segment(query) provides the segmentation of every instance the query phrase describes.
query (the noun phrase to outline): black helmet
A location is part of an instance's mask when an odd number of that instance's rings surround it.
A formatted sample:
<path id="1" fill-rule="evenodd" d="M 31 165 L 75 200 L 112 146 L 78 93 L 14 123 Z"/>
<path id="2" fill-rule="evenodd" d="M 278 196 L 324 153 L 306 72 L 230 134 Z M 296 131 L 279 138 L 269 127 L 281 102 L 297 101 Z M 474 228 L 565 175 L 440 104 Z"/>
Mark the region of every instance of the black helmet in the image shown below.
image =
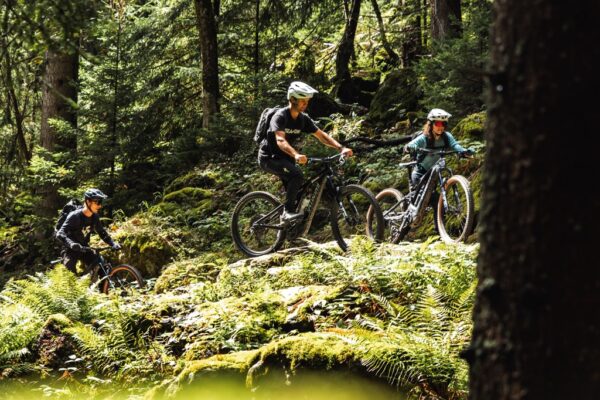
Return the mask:
<path id="1" fill-rule="evenodd" d="M 84 194 L 84 199 L 87 200 L 92 200 L 101 201 L 107 198 L 108 196 L 104 194 L 101 190 L 95 188 L 91 188 L 91 189 L 86 190 Z"/>

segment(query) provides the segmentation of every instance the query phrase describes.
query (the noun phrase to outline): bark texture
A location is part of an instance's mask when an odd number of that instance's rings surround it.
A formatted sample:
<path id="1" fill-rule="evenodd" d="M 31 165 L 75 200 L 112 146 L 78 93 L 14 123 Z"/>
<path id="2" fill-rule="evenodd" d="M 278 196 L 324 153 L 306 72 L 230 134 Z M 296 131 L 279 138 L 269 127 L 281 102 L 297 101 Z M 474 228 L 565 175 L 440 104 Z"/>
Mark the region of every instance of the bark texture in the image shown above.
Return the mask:
<path id="1" fill-rule="evenodd" d="M 336 76 L 334 80 L 337 82 L 350 79 L 349 65 L 354 49 L 354 43 L 356 31 L 360 14 L 361 0 L 352 0 L 352 8 L 350 12 L 350 16 L 346 24 L 345 31 L 339 46 L 336 58 Z"/>
<path id="2" fill-rule="evenodd" d="M 408 18 L 408 22 L 402 37 L 402 65 L 404 68 L 409 67 L 417 60 L 418 55 L 422 53 L 421 37 L 422 35 L 422 21 L 420 9 L 420 1 L 410 0 L 401 0 L 401 13 L 404 18 Z"/>
<path id="3" fill-rule="evenodd" d="M 600 393 L 600 278 L 596 247 L 598 234 L 594 232 L 600 209 L 599 197 L 593 194 L 592 172 L 595 166 L 594 156 L 586 152 L 587 133 L 597 116 L 598 97 L 589 100 L 587 94 L 596 94 L 600 86 L 600 75 L 594 62 L 600 55 L 599 46 L 588 46 L 600 39 L 595 18 L 600 14 L 599 2 L 592 1 L 574 4 L 544 0 L 533 3 L 516 0 L 495 1 L 496 12 L 492 37 L 492 63 L 488 86 L 487 156 L 484 175 L 480 233 L 481 247 L 478 267 L 479 283 L 474 314 L 474 329 L 471 346 L 464 354 L 470 365 L 470 399 L 593 399 Z"/>
<path id="4" fill-rule="evenodd" d="M 460 0 L 431 0 L 431 29 L 432 39 L 437 40 L 444 40 L 450 38 L 455 38 L 460 36 L 462 30 L 461 25 L 461 7 Z"/>
<path id="5" fill-rule="evenodd" d="M 213 5 L 210 0 L 195 0 L 196 22 L 200 38 L 200 43 L 202 62 L 202 82 L 203 104 L 203 127 L 208 128 L 215 115 L 219 112 L 219 101 L 220 97 L 219 84 L 218 56 L 217 37 L 217 28 L 214 10 L 217 4 Z"/>
<path id="6" fill-rule="evenodd" d="M 42 147 L 52 153 L 59 151 L 72 154 L 63 159 L 63 164 L 68 163 L 69 159 L 73 159 L 76 153 L 77 139 L 75 135 L 60 135 L 52 124 L 51 120 L 61 120 L 66 122 L 73 128 L 77 128 L 77 117 L 75 107 L 77 100 L 77 89 L 79 58 L 77 52 L 71 53 L 65 53 L 58 51 L 48 50 L 45 57 L 46 61 L 43 83 L 40 143 Z M 39 210 L 42 216 L 54 217 L 61 204 L 57 184 L 47 184 L 38 189 L 43 199 Z"/>

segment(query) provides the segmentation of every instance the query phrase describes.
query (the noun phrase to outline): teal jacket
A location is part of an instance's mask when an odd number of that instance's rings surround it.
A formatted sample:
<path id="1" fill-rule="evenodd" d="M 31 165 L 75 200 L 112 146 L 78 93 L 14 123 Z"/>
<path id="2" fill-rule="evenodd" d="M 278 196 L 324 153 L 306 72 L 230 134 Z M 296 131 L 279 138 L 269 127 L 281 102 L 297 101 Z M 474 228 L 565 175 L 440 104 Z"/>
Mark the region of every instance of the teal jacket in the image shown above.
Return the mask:
<path id="1" fill-rule="evenodd" d="M 426 154 L 425 156 L 418 160 L 418 165 L 426 171 L 430 169 L 440 157 L 439 155 Z M 427 137 L 422 133 L 407 144 L 406 147 L 412 150 L 416 150 L 420 148 L 427 148 Z M 448 142 L 448 147 L 456 151 L 462 152 L 467 151 L 454 138 L 451 133 L 446 131 Z M 445 148 L 445 141 L 441 135 L 440 138 L 435 140 L 433 144 L 433 149 L 441 150 Z"/>

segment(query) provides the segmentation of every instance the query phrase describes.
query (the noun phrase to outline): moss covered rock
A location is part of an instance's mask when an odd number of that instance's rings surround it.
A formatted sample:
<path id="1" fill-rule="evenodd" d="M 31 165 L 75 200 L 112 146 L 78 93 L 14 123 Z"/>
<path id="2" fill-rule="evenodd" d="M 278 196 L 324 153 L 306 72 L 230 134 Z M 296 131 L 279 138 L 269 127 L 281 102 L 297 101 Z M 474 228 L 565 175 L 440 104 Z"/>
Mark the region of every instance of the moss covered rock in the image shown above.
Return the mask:
<path id="1" fill-rule="evenodd" d="M 210 188 L 214 187 L 217 181 L 217 177 L 213 173 L 202 171 L 193 171 L 177 178 L 170 183 L 165 189 L 166 194 L 180 190 L 187 187 L 204 188 Z"/>
<path id="2" fill-rule="evenodd" d="M 211 282 L 215 280 L 221 269 L 226 263 L 226 259 L 221 258 L 217 255 L 210 253 L 196 258 L 172 263 L 166 266 L 157 280 L 155 286 L 155 293 L 161 293 L 179 287 L 189 285 L 200 282 Z"/>
<path id="3" fill-rule="evenodd" d="M 452 133 L 455 138 L 459 139 L 471 138 L 469 139 L 481 140 L 483 139 L 486 117 L 486 112 L 482 112 L 469 115 L 463 119 L 453 128 Z"/>
<path id="4" fill-rule="evenodd" d="M 322 370 L 342 369 L 347 370 L 357 370 L 362 368 L 360 364 L 361 353 L 357 350 L 357 346 L 352 345 L 349 341 L 345 340 L 338 334 L 323 332 L 321 333 L 307 333 L 273 342 L 261 348 L 253 361 L 253 365 L 248 371 L 246 382 L 247 387 L 256 387 L 264 377 L 269 378 L 269 371 L 287 370 L 294 371 L 301 369 Z"/>
<path id="5" fill-rule="evenodd" d="M 171 192 L 164 196 L 163 201 L 166 202 L 176 203 L 182 205 L 187 205 L 199 201 L 208 199 L 213 196 L 213 192 L 208 189 L 199 188 L 195 187 L 184 187 L 184 188 Z"/>
<path id="6" fill-rule="evenodd" d="M 377 91 L 371 103 L 368 118 L 370 122 L 389 126 L 393 126 L 399 120 L 407 118 L 407 112 L 417 109 L 418 105 L 418 100 L 420 96 L 416 76 L 410 69 L 401 69 L 390 72 L 386 77 L 384 81 Z"/>

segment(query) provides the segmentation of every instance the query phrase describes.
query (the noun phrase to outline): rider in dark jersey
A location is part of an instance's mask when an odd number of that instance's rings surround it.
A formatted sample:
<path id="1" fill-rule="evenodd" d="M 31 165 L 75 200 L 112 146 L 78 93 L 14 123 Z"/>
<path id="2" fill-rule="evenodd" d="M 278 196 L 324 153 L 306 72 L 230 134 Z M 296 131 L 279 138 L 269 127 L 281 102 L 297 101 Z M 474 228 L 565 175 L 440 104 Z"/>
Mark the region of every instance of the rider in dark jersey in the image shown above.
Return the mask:
<path id="1" fill-rule="evenodd" d="M 84 207 L 71 212 L 55 235 L 63 243 L 64 247 L 62 252 L 63 264 L 71 271 L 76 273 L 76 267 L 77 261 L 81 260 L 88 268 L 98 263 L 98 257 L 96 253 L 91 252 L 88 247 L 91 233 L 96 232 L 102 240 L 116 250 L 120 249 L 121 245 L 113 240 L 102 225 L 98 213 L 102 206 L 102 202 L 108 197 L 103 192 L 98 189 L 88 189 L 84 195 Z"/>
<path id="2" fill-rule="evenodd" d="M 343 146 L 326 133 L 319 129 L 311 118 L 304 113 L 310 100 L 317 91 L 305 83 L 297 81 L 291 83 L 288 89 L 289 106 L 277 111 L 271 119 L 266 138 L 259 144 L 258 164 L 264 170 L 279 177 L 282 181 L 286 190 L 286 199 L 284 211 L 281 217 L 283 221 L 289 221 L 300 217 L 303 213 L 296 213 L 296 199 L 298 191 L 304 180 L 303 173 L 296 164 L 304 164 L 308 161 L 306 155 L 300 153 L 293 147 L 300 136 L 307 134 L 313 134 L 322 144 L 336 149 L 346 156 L 352 156 L 352 150 Z"/>

